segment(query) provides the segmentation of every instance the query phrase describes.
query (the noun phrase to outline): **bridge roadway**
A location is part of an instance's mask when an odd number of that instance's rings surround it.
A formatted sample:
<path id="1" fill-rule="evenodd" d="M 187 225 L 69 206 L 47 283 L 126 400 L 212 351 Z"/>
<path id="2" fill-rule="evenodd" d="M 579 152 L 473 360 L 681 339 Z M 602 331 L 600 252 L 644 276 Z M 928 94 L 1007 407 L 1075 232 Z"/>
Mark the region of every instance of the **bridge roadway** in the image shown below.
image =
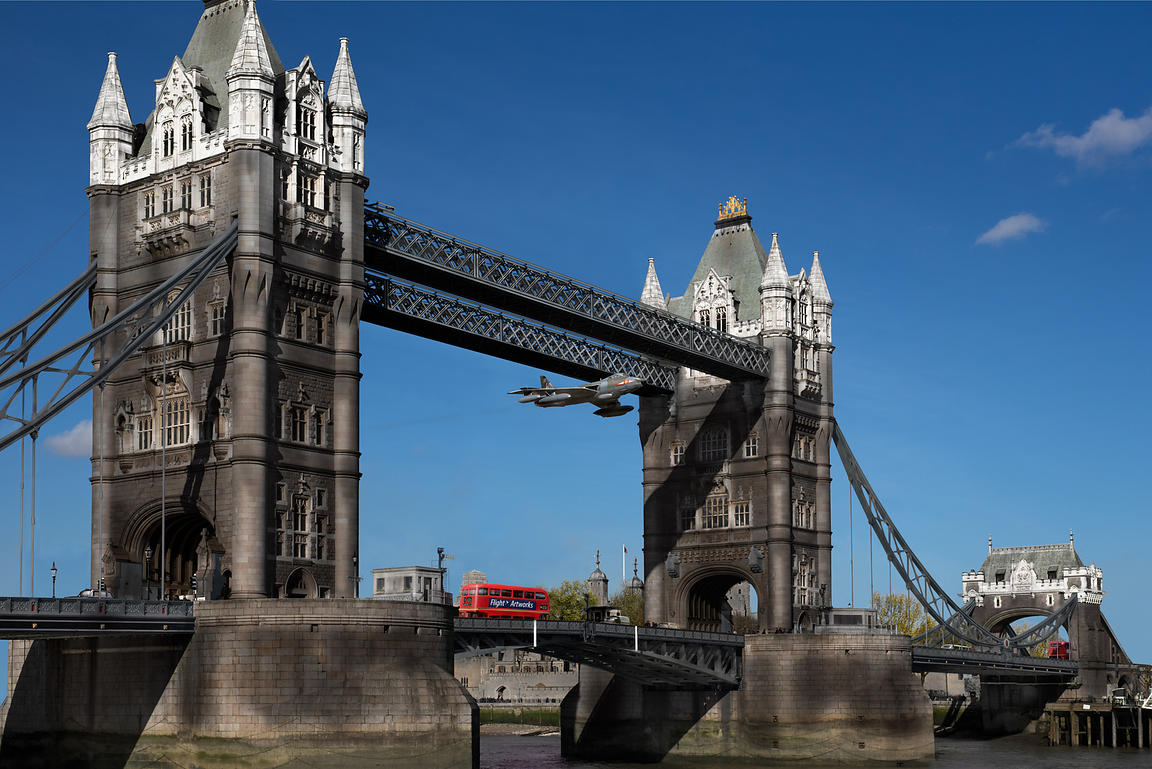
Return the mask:
<path id="1" fill-rule="evenodd" d="M 740 688 L 744 636 L 729 634 L 601 623 L 457 618 L 455 622 L 456 655 L 471 656 L 509 648 L 529 649 L 551 656 L 604 669 L 653 688 L 722 690 Z M 83 598 L 0 597 L 0 639 L 40 639 L 114 635 L 193 634 L 195 602 Z M 1078 661 L 1028 657 L 1004 653 L 912 646 L 913 672 L 986 673 L 1030 682 L 1038 678 L 1069 679 L 1079 673 Z"/>
<path id="2" fill-rule="evenodd" d="M 732 380 L 770 376 L 770 352 L 766 348 L 625 297 L 398 216 L 390 208 L 370 204 L 364 209 L 365 265 L 368 272 L 365 302 L 368 308 L 389 306 L 389 298 L 381 295 L 384 275 L 371 279 L 373 272 L 394 276 L 595 339 L 605 343 Z M 368 313 L 368 322 L 382 322 Z M 426 336 L 433 328 L 416 331 Z M 455 345 L 461 342 L 444 338 Z"/>

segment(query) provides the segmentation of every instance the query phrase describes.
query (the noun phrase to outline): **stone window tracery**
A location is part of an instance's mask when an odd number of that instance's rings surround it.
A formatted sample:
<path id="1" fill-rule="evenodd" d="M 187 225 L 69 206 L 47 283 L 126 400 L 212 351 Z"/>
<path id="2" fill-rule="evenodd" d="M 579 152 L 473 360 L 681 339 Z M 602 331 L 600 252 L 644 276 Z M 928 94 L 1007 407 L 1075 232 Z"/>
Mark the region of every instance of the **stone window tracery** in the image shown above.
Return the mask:
<path id="1" fill-rule="evenodd" d="M 700 445 L 700 461 L 705 462 L 725 461 L 728 457 L 728 441 L 727 432 L 723 427 L 714 426 L 705 429 L 701 434 Z"/>
<path id="2" fill-rule="evenodd" d="M 200 204 L 201 207 L 207 207 L 212 205 L 212 178 L 211 173 L 206 173 L 199 176 Z"/>
<path id="3" fill-rule="evenodd" d="M 758 454 L 758 432 L 751 432 L 746 439 L 744 445 L 744 457 L 747 458 L 756 457 Z"/>
<path id="4" fill-rule="evenodd" d="M 166 158 L 173 155 L 175 148 L 175 132 L 173 123 L 168 121 L 163 124 L 162 131 L 162 156 Z"/>
<path id="5" fill-rule="evenodd" d="M 723 332 L 727 332 L 727 313 L 726 308 L 718 307 L 715 311 L 716 322 L 715 326 L 718 331 Z"/>
<path id="6" fill-rule="evenodd" d="M 750 502 L 746 501 L 736 501 L 733 506 L 733 525 L 737 527 L 743 527 L 750 526 Z"/>
<path id="7" fill-rule="evenodd" d="M 137 418 L 137 451 L 146 451 L 151 449 L 153 436 L 153 419 L 151 415 L 142 415 Z"/>
<path id="8" fill-rule="evenodd" d="M 727 527 L 728 496 L 726 491 L 719 491 L 709 495 L 705 500 L 702 518 L 702 528 L 706 529 Z"/>
<path id="9" fill-rule="evenodd" d="M 171 184 L 163 186 L 161 189 L 162 201 L 162 213 L 168 213 L 172 211 L 174 203 L 173 194 L 173 188 Z"/>
<path id="10" fill-rule="evenodd" d="M 224 329 L 224 324 L 226 313 L 226 303 L 222 300 L 217 300 L 209 303 L 209 336 L 213 337 L 222 336 Z"/>
<path id="11" fill-rule="evenodd" d="M 677 441 L 671 444 L 671 465 L 676 466 L 684 465 L 685 447 L 682 442 Z"/>
<path id="12" fill-rule="evenodd" d="M 316 111 L 302 105 L 299 112 L 300 122 L 300 136 L 311 141 L 316 141 Z"/>
<path id="13" fill-rule="evenodd" d="M 679 500 L 680 514 L 680 527 L 682 531 L 688 531 L 696 529 L 696 506 L 694 498 L 690 495 L 682 495 Z"/>
<path id="14" fill-rule="evenodd" d="M 180 181 L 180 208 L 185 209 L 192 209 L 192 184 L 191 179 L 185 179 Z"/>
<path id="15" fill-rule="evenodd" d="M 181 119 L 181 150 L 186 151 L 192 149 L 193 137 L 193 125 L 191 116 L 186 116 Z"/>
<path id="16" fill-rule="evenodd" d="M 190 442 L 191 411 L 190 406 L 190 400 L 186 392 L 180 392 L 184 389 L 180 385 L 176 392 L 165 396 L 161 403 L 162 425 L 162 436 L 165 446 L 177 446 L 184 445 Z"/>
<path id="17" fill-rule="evenodd" d="M 151 190 L 143 194 L 143 218 L 150 218 L 156 214 L 156 198 L 155 191 Z"/>
<path id="18" fill-rule="evenodd" d="M 164 340 L 170 344 L 180 341 L 187 341 L 191 339 L 192 331 L 192 314 L 189 302 L 185 301 L 164 326 Z M 178 292 L 173 292 L 167 301 L 172 302 L 177 298 Z"/>

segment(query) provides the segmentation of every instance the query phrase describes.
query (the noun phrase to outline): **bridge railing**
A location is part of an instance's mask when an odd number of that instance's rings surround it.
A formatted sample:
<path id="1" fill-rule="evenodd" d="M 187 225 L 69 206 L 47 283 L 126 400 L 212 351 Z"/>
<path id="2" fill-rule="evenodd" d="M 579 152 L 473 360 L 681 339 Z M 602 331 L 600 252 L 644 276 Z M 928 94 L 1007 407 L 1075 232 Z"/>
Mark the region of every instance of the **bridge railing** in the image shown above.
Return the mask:
<path id="1" fill-rule="evenodd" d="M 36 597 L 0 597 L 0 615 L 78 616 L 139 617 L 194 617 L 194 603 L 190 601 L 172 601 L 79 597 L 40 598 Z"/>
<path id="2" fill-rule="evenodd" d="M 729 379 L 770 376 L 770 352 L 766 348 L 639 302 L 409 220 L 373 203 L 365 207 L 366 266 L 581 334 Z"/>

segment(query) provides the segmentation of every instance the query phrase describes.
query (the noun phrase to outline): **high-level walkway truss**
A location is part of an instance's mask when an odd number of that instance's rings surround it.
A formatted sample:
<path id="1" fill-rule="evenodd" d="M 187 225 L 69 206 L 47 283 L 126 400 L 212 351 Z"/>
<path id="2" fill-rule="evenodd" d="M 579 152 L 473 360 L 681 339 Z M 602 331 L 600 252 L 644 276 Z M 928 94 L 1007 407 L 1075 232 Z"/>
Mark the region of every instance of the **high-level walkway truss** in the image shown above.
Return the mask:
<path id="1" fill-rule="evenodd" d="M 531 319 L 656 359 L 733 380 L 769 376 L 769 349 L 529 263 L 404 218 L 384 207 L 370 205 L 365 208 L 365 264 L 369 272 L 385 273 Z M 370 296 L 367 304 L 384 304 Z"/>

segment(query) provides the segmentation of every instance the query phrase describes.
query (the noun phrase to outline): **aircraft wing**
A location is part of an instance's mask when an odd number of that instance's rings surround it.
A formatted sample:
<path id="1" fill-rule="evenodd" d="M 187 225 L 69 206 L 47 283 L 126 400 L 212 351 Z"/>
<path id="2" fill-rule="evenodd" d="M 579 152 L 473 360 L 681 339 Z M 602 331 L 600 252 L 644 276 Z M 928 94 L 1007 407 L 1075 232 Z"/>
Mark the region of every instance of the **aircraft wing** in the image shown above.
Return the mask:
<path id="1" fill-rule="evenodd" d="M 567 394 L 572 395 L 581 394 L 585 394 L 589 391 L 595 391 L 597 388 L 593 385 L 584 385 L 586 386 L 564 387 L 522 387 L 507 394 L 528 395 L 539 395 L 543 396 L 557 394 Z"/>

